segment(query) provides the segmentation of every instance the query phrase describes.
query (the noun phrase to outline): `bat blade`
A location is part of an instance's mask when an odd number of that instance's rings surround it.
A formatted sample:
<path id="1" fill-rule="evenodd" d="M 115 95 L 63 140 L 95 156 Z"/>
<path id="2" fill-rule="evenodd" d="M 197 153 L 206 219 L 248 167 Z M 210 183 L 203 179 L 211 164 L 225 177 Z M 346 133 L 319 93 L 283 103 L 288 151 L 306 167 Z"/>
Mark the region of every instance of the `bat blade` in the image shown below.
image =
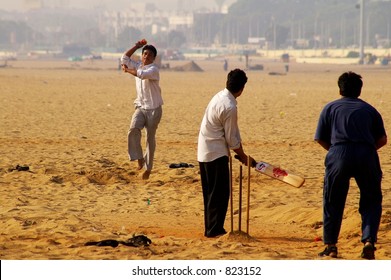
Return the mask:
<path id="1" fill-rule="evenodd" d="M 257 162 L 255 168 L 256 171 L 286 183 L 290 185 L 298 188 L 302 186 L 304 184 L 305 180 L 303 177 L 292 173 L 286 170 L 279 167 L 277 167 L 265 162 Z"/>

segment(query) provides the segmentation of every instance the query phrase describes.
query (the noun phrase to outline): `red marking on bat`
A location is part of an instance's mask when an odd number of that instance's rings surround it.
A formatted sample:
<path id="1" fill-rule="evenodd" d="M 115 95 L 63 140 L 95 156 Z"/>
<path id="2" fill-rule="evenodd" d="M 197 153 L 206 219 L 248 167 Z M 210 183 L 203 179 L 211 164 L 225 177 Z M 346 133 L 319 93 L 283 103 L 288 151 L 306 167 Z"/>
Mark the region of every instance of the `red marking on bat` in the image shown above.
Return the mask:
<path id="1" fill-rule="evenodd" d="M 279 178 L 279 177 L 283 177 L 288 176 L 288 174 L 285 170 L 278 168 L 273 168 L 273 176 Z"/>

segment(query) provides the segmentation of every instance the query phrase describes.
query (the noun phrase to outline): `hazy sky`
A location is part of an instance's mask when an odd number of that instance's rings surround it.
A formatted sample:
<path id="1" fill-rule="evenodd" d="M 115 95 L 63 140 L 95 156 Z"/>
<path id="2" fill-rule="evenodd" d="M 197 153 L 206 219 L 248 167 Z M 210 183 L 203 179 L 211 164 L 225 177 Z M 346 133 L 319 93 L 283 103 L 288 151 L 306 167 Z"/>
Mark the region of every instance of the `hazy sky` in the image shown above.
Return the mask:
<path id="1" fill-rule="evenodd" d="M 100 6 L 106 6 L 109 10 L 113 9 L 114 10 L 129 7 L 133 3 L 153 3 L 162 10 L 171 10 L 177 7 L 178 3 L 187 9 L 198 9 L 204 7 L 211 9 L 216 9 L 217 6 L 214 0 L 0 0 L 0 9 L 7 10 L 18 10 L 23 11 L 26 7 L 25 3 L 37 1 L 42 1 L 48 5 L 54 6 L 58 6 L 62 3 L 69 3 L 69 6 L 75 8 L 84 8 Z M 226 0 L 224 4 L 229 5 L 235 2 L 237 0 Z"/>

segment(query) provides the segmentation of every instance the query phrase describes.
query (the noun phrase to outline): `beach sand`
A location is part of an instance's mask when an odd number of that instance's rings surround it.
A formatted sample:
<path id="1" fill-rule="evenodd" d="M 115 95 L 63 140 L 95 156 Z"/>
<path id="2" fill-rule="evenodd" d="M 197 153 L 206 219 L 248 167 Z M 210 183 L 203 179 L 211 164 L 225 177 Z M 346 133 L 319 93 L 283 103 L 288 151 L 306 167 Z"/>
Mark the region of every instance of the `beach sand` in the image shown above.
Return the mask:
<path id="1" fill-rule="evenodd" d="M 196 154 L 199 126 L 206 106 L 212 96 L 225 87 L 226 75 L 222 61 L 195 61 L 205 71 L 193 72 L 161 71 L 161 84 L 164 100 L 163 117 L 157 133 L 157 148 L 154 168 L 149 180 L 143 181 L 136 162 L 129 162 L 127 155 L 127 131 L 132 113 L 135 94 L 134 78 L 117 70 L 117 61 L 72 62 L 64 61 L 19 61 L 9 62 L 9 67 L 0 68 L 0 129 L 0 259 L 7 260 L 57 259 L 122 260 L 316 260 L 318 253 L 324 249 L 322 241 L 322 189 L 325 151 L 313 139 L 320 111 L 327 102 L 338 98 L 337 78 L 343 71 L 352 70 L 362 75 L 364 83 L 362 98 L 376 107 L 383 116 L 387 131 L 391 132 L 391 68 L 378 65 L 318 65 L 291 63 L 288 75 L 269 75 L 270 72 L 285 74 L 284 64 L 276 61 L 264 61 L 264 71 L 247 71 L 249 79 L 243 94 L 238 100 L 239 124 L 245 151 L 254 158 L 280 166 L 305 177 L 307 181 L 300 189 L 251 171 L 249 231 L 248 235 L 238 232 L 238 184 L 239 162 L 233 161 L 234 213 L 234 233 L 211 239 L 203 237 L 203 207 L 201 186 Z M 356 183 L 352 180 L 347 202 L 338 246 L 340 259 L 358 260 L 363 246 L 360 242 L 361 220 L 358 211 L 359 194 Z M 383 213 L 378 238 L 376 259 L 391 260 L 391 148 L 388 144 L 379 151 L 383 172 Z M 153 241 L 149 247 L 108 247 L 84 246 L 85 242 L 109 239 L 126 240 L 134 234 L 144 234 Z M 246 232 L 247 206 L 247 168 L 244 168 L 244 179 L 242 230 Z M 229 68 L 244 68 L 244 62 L 236 58 L 229 58 Z M 193 168 L 169 169 L 170 163 L 192 163 Z M 27 165 L 30 171 L 13 170 L 17 165 Z M 224 227 L 230 232 L 230 210 Z M 171 62 L 178 65 L 185 62 Z"/>

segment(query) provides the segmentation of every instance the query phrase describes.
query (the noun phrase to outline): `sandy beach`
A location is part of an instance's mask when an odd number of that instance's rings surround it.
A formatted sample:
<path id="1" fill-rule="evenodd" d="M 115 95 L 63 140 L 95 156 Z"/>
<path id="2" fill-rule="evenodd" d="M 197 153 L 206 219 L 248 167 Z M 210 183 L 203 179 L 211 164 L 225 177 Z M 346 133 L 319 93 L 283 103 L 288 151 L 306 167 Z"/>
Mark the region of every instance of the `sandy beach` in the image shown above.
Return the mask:
<path id="1" fill-rule="evenodd" d="M 305 177 L 306 182 L 300 189 L 251 171 L 249 235 L 238 233 L 238 187 L 239 162 L 233 162 L 234 210 L 234 233 L 211 239 L 203 237 L 203 207 L 201 186 L 196 155 L 198 130 L 205 108 L 211 97 L 225 86 L 226 75 L 222 61 L 195 61 L 205 71 L 195 72 L 161 71 L 161 86 L 164 100 L 163 117 L 157 133 L 157 148 L 154 168 L 149 180 L 143 180 L 135 162 L 129 162 L 127 155 L 127 131 L 132 113 L 135 94 L 134 78 L 117 70 L 117 61 L 104 60 L 76 62 L 19 60 L 8 62 L 8 67 L 0 68 L 0 146 L 0 259 L 5 260 L 112 260 L 318 260 L 317 254 L 325 248 L 322 242 L 322 190 L 325 152 L 313 139 L 320 111 L 327 102 L 339 98 L 337 80 L 342 72 L 350 70 L 362 74 L 364 83 L 362 98 L 376 107 L 383 117 L 387 132 L 391 133 L 391 67 L 376 65 L 329 65 L 290 63 L 289 73 L 285 74 L 283 62 L 263 61 L 263 71 L 247 71 L 249 79 L 243 95 L 238 99 L 239 123 L 245 151 L 254 158 L 280 166 Z M 361 221 L 358 211 L 358 188 L 352 179 L 338 246 L 340 259 L 359 260 L 362 248 L 360 241 Z M 387 145 L 379 151 L 383 172 L 383 213 L 378 238 L 376 259 L 391 260 L 391 146 Z M 144 234 L 153 241 L 149 247 L 108 247 L 84 246 L 85 242 L 109 239 L 126 240 L 136 234 Z M 229 58 L 229 68 L 245 68 L 244 62 L 236 58 Z M 193 168 L 169 168 L 170 163 L 192 163 Z M 242 230 L 245 230 L 247 205 L 244 199 L 243 207 Z M 28 171 L 14 170 L 17 165 L 30 167 Z M 230 216 L 228 210 L 225 228 L 230 231 Z M 247 184 L 247 170 L 242 181 Z M 171 64 L 187 64 L 186 60 Z M 242 194 L 247 200 L 247 190 Z"/>

